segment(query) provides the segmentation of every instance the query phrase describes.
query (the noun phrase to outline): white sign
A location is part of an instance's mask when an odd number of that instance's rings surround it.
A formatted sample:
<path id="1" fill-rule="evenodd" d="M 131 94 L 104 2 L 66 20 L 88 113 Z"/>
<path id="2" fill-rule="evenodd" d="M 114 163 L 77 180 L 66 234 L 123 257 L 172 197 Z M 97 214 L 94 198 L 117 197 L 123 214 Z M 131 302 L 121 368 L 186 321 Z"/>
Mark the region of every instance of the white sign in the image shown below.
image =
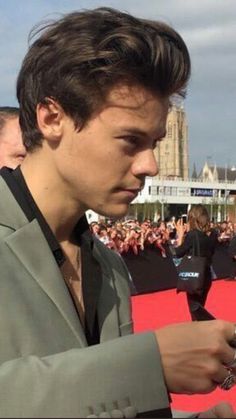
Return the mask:
<path id="1" fill-rule="evenodd" d="M 190 196 L 191 194 L 191 189 L 187 187 L 178 187 L 177 190 L 177 196 Z"/>

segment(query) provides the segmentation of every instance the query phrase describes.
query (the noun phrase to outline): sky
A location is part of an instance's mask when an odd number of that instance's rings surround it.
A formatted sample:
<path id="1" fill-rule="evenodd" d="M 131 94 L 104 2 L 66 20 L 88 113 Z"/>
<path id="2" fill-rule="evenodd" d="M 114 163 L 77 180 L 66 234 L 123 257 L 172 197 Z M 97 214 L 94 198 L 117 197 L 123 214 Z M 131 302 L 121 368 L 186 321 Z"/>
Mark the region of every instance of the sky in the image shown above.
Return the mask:
<path id="1" fill-rule="evenodd" d="M 190 53 L 192 64 L 192 74 L 184 106 L 186 111 L 189 130 L 189 142 L 190 176 L 195 162 L 198 172 L 206 160 L 212 165 L 236 167 L 236 31 L 236 0 L 91 0 L 26 0 L 22 2 L 18 0 L 0 0 L 0 99 L 0 106 L 17 105 L 15 90 L 16 79 L 23 58 L 28 48 L 28 35 L 33 26 L 46 19 L 59 18 L 61 14 L 81 9 L 90 9 L 101 6 L 110 6 L 130 13 L 140 17 L 155 19 L 166 22 L 172 26 L 181 34 L 187 45 Z"/>

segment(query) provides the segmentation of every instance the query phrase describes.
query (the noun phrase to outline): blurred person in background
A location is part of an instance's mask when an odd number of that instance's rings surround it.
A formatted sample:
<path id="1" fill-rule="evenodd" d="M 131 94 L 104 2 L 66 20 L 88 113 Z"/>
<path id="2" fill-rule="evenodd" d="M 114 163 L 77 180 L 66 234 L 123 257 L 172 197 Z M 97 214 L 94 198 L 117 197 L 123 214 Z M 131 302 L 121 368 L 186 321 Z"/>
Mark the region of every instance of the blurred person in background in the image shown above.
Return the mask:
<path id="1" fill-rule="evenodd" d="M 175 247 L 173 251 L 176 258 L 181 258 L 185 255 L 196 255 L 196 251 L 199 242 L 199 249 L 200 253 L 198 256 L 206 257 L 207 263 L 205 274 L 205 278 L 203 287 L 199 293 L 193 294 L 187 294 L 187 299 L 192 320 L 198 320 L 198 312 L 199 304 L 204 307 L 212 282 L 212 274 L 211 270 L 212 258 L 215 248 L 216 243 L 209 238 L 210 224 L 210 219 L 206 207 L 201 204 L 193 205 L 188 213 L 188 218 L 187 225 L 184 224 L 182 218 L 179 219 L 176 224 L 177 234 L 177 247 Z"/>
<path id="2" fill-rule="evenodd" d="M 23 144 L 20 126 L 19 123 L 19 109 L 16 107 L 12 107 L 0 107 L 0 168 L 5 166 L 9 168 L 14 169 L 20 164 L 21 164 L 26 154 L 26 150 Z"/>

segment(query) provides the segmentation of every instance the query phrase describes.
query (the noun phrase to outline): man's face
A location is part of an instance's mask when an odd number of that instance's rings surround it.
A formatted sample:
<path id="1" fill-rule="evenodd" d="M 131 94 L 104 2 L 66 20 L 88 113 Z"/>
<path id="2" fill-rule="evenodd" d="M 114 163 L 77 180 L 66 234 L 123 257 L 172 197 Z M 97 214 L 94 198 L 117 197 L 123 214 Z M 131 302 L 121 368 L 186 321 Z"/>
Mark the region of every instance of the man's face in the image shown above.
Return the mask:
<path id="1" fill-rule="evenodd" d="M 158 141 L 164 137 L 165 133 L 166 120 L 169 104 L 169 98 L 160 98 L 143 89 L 137 87 L 130 88 L 121 85 L 110 92 L 106 105 L 101 111 L 91 118 L 88 122 L 79 132 L 75 130 L 73 122 L 69 117 L 65 123 L 64 136 L 56 152 L 56 159 L 57 169 L 70 191 L 71 197 L 85 210 L 90 208 L 102 215 L 116 217 L 120 217 L 126 214 L 129 205 L 143 187 L 146 176 L 155 176 L 158 172 L 157 165 L 154 154 L 154 149 Z"/>
<path id="2" fill-rule="evenodd" d="M 13 117 L 6 120 L 6 122 L 0 133 L 0 168 L 4 166 L 14 169 L 20 164 L 26 155 L 26 151 L 22 141 L 21 130 L 20 131 L 19 121 L 17 117 Z"/>

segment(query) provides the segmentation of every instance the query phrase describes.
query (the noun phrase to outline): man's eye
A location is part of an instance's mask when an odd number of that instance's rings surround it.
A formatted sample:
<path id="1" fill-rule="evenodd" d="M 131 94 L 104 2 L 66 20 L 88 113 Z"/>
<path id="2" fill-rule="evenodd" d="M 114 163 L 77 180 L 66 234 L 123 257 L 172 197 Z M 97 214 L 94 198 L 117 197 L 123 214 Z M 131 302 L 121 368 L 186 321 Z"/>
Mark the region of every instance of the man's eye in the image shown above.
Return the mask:
<path id="1" fill-rule="evenodd" d="M 123 140 L 126 147 L 128 147 L 128 149 L 133 150 L 131 151 L 135 150 L 142 145 L 140 141 L 140 139 L 135 136 L 123 136 L 122 139 Z"/>
<path id="2" fill-rule="evenodd" d="M 137 137 L 132 135 L 121 135 L 116 137 L 117 139 L 122 141 L 126 143 L 128 145 L 133 145 L 131 146 L 138 144 L 139 141 Z"/>
<path id="3" fill-rule="evenodd" d="M 133 136 L 128 136 L 124 137 L 125 140 L 126 141 L 132 145 L 136 145 L 138 144 L 138 140 L 137 137 Z"/>

